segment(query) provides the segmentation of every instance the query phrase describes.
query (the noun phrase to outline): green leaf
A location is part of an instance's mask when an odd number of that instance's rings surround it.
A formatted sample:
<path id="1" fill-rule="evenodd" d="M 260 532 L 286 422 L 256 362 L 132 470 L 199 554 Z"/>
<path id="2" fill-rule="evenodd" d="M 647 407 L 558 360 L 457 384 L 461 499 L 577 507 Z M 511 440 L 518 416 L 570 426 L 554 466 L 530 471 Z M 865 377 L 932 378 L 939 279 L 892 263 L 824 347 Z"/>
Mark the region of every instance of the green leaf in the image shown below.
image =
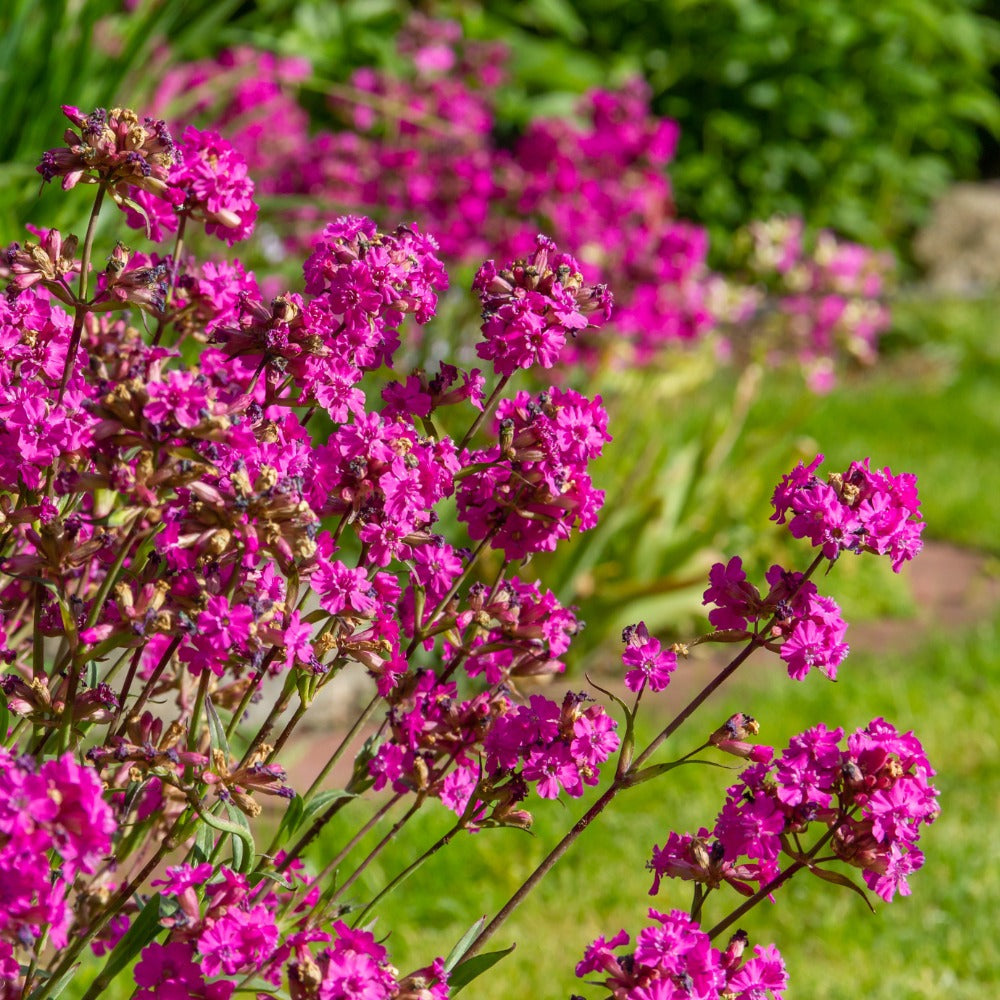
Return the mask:
<path id="1" fill-rule="evenodd" d="M 105 988 L 136 958 L 144 947 L 152 941 L 160 930 L 160 903 L 161 897 L 159 893 L 151 897 L 112 951 L 97 978 Z"/>
<path id="2" fill-rule="evenodd" d="M 192 803 L 200 818 L 211 827 L 221 832 L 229 834 L 234 837 L 242 840 L 251 855 L 255 852 L 255 846 L 245 816 L 239 812 L 242 822 L 232 822 L 221 818 L 204 809 L 198 804 Z"/>
<path id="3" fill-rule="evenodd" d="M 0 697 L 0 742 L 5 744 L 10 728 L 10 717 L 7 702 L 5 697 Z"/>
<path id="4" fill-rule="evenodd" d="M 234 825 L 239 831 L 235 829 L 230 831 L 232 835 L 233 861 L 233 866 L 236 871 L 246 874 L 251 870 L 255 859 L 256 851 L 252 832 L 246 816 L 236 805 L 230 802 L 225 802 L 226 809 Z"/>
<path id="5" fill-rule="evenodd" d="M 148 779 L 131 782 L 126 786 L 122 815 L 127 817 L 135 805 L 139 796 L 148 783 Z"/>
<path id="6" fill-rule="evenodd" d="M 198 828 L 193 849 L 194 864 L 198 864 L 207 861 L 210 857 L 214 849 L 215 843 L 215 839 L 210 826 L 206 824 L 202 824 Z"/>
<path id="7" fill-rule="evenodd" d="M 275 872 L 257 871 L 252 874 L 248 880 L 251 886 L 255 886 L 265 879 L 273 882 L 285 889 L 289 889 L 293 888 L 293 883 L 282 875 Z"/>
<path id="8" fill-rule="evenodd" d="M 870 911 L 873 915 L 876 911 L 867 894 L 864 890 L 844 874 L 815 866 L 810 866 L 809 871 L 820 879 L 849 889 L 861 897 Z"/>
<path id="9" fill-rule="evenodd" d="M 449 954 L 444 965 L 445 970 L 450 973 L 461 960 L 468 948 L 478 935 L 485 923 L 487 917 L 483 916 L 476 921 L 467 931 L 462 937 Z"/>
<path id="10" fill-rule="evenodd" d="M 232 992 L 237 993 L 243 993 L 262 994 L 278 998 L 278 1000 L 289 1000 L 289 994 L 285 991 L 264 979 L 258 977 L 247 981 L 239 983 Z M 220 979 L 212 982 L 225 982 L 228 980 Z"/>
<path id="11" fill-rule="evenodd" d="M 461 989 L 486 972 L 514 950 L 517 945 L 513 945 L 502 951 L 493 952 L 475 956 L 457 966 L 449 977 L 450 996 L 455 997 Z"/>
<path id="12" fill-rule="evenodd" d="M 354 793 L 348 792 L 344 790 L 329 790 L 318 794 L 304 807 L 302 817 L 302 822 L 308 821 L 333 802 L 345 798 L 351 798 L 355 797 Z"/>
<path id="13" fill-rule="evenodd" d="M 284 836 L 292 834 L 301 825 L 304 808 L 304 799 L 296 793 L 290 801 L 280 824 L 275 838 L 277 842 L 281 842 Z"/>
<path id="14" fill-rule="evenodd" d="M 57 980 L 55 984 L 48 992 L 48 997 L 53 1000 L 61 994 L 73 980 L 76 972 L 80 966 L 80 962 L 73 966 Z M 32 1000 L 40 994 L 46 983 L 42 982 L 30 995 L 28 1000 Z"/>
<path id="15" fill-rule="evenodd" d="M 220 749 L 226 754 L 227 765 L 232 755 L 226 736 L 225 729 L 209 696 L 206 696 L 204 704 L 208 721 L 211 745 L 213 749 Z"/>

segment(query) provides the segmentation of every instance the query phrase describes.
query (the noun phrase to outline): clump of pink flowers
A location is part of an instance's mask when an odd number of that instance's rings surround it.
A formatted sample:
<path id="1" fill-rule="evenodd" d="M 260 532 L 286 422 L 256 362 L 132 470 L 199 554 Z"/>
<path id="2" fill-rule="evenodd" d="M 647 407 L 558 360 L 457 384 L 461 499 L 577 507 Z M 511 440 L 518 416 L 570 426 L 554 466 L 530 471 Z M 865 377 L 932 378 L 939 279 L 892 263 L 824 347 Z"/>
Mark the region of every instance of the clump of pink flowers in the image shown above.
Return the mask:
<path id="1" fill-rule="evenodd" d="M 156 107 L 181 99 L 229 134 L 269 196 L 298 196 L 275 219 L 288 247 L 297 252 L 308 246 L 322 213 L 318 195 L 335 190 L 338 202 L 385 225 L 401 217 L 418 219 L 438 237 L 443 260 L 474 267 L 485 257 L 502 260 L 530 257 L 540 230 L 577 259 L 573 266 L 587 284 L 610 283 L 616 292 L 614 321 L 575 327 L 565 350 L 523 316 L 519 338 L 551 361 L 559 351 L 561 366 L 651 364 L 668 348 L 715 336 L 721 353 L 740 358 L 766 350 L 769 362 L 794 358 L 816 391 L 829 389 L 844 358 L 870 364 L 889 320 L 884 296 L 892 265 L 884 256 L 825 232 L 810 240 L 800 219 L 775 218 L 749 226 L 750 252 L 743 273 L 723 276 L 708 265 L 708 232 L 694 222 L 677 217 L 667 170 L 677 148 L 678 125 L 651 112 L 649 88 L 640 80 L 582 96 L 572 114 L 533 118 L 511 144 L 496 141 L 501 124 L 497 97 L 510 54 L 502 44 L 465 38 L 458 23 L 413 14 L 398 37 L 396 70 L 361 67 L 331 93 L 330 108 L 342 127 L 310 124 L 294 98 L 295 87 L 310 71 L 305 63 L 243 48 L 168 71 Z M 479 346 L 480 356 L 503 367 L 517 366 L 497 340 L 510 318 L 493 322 L 498 333 Z M 230 98 L 219 106 L 205 96 L 206 82 L 234 79 Z"/>
<path id="2" fill-rule="evenodd" d="M 186 130 L 176 145 L 162 122 L 119 109 L 84 114 L 69 108 L 65 146 L 43 155 L 42 176 L 96 187 L 85 239 L 40 228 L 2 255 L 9 290 L 0 301 L 0 738 L 0 972 L 2 997 L 48 1000 L 91 951 L 102 964 L 84 998 L 89 1000 L 131 968 L 137 997 L 227 999 L 244 990 L 299 999 L 442 1000 L 477 972 L 476 955 L 522 898 L 617 795 L 711 748 L 749 761 L 710 834 L 672 838 L 654 853 L 654 871 L 696 882 L 693 912 L 654 912 L 629 955 L 624 934 L 592 945 L 579 969 L 617 997 L 780 997 L 787 977 L 773 945 L 745 958 L 746 935 L 735 934 L 723 952 L 710 943 L 734 916 L 703 932 L 698 921 L 706 893 L 727 882 L 752 899 L 818 860 L 800 842 L 809 827 L 883 899 L 908 891 L 907 876 L 922 864 L 917 832 L 937 815 L 931 770 L 916 739 L 877 719 L 838 748 L 839 733 L 810 729 L 779 756 L 754 741 L 760 725 L 740 712 L 679 761 L 650 761 L 683 720 L 756 649 L 776 651 L 796 679 L 817 668 L 832 678 L 847 651 L 839 608 L 809 578 L 845 551 L 887 554 L 897 569 L 920 548 L 915 480 L 858 463 L 824 483 L 800 464 L 775 491 L 775 517 L 819 550 L 805 573 L 772 566 L 765 597 L 747 581 L 739 556 L 712 569 L 705 598 L 713 631 L 691 642 L 740 642 L 743 651 L 642 750 L 635 743 L 639 702 L 666 689 L 689 645 L 666 646 L 641 623 L 625 627 L 622 667 L 632 706 L 612 694 L 624 724 L 590 694 L 544 687 L 567 668 L 583 621 L 530 562 L 595 526 L 605 499 L 590 472 L 612 437 L 601 397 L 554 385 L 507 389 L 513 378 L 550 372 L 574 353 L 574 338 L 611 321 L 611 293 L 552 238 L 535 235 L 527 255 L 482 265 L 471 284 L 484 312 L 473 356 L 492 363 L 490 373 L 441 361 L 434 370 L 396 371 L 407 342 L 432 320 L 449 279 L 436 242 L 413 223 L 385 231 L 365 215 L 338 216 L 315 236 L 296 287 L 269 296 L 239 261 L 200 261 L 183 248 L 192 220 L 228 245 L 250 236 L 255 222 L 254 188 L 241 154 L 216 134 Z M 592 805 L 489 925 L 481 920 L 450 955 L 401 974 L 372 916 L 418 865 L 463 833 L 531 826 L 533 808 L 594 792 Z M 284 763 L 317 694 L 350 669 L 367 685 L 368 703 L 308 788 L 291 788 Z M 362 878 L 420 808 L 441 803 L 452 826 L 409 864 L 373 890 Z M 137 252 L 115 242 L 101 267 L 92 248 L 106 197 L 162 247 Z M 597 110 L 629 143 L 593 147 L 593 156 L 639 156 L 649 137 L 607 100 Z M 314 875 L 310 845 L 329 826 L 342 844 Z M 375 792 L 371 818 L 342 826 L 349 805 Z M 414 53 L 428 73 L 449 63 L 445 45 Z M 358 846 L 394 809 L 398 818 L 374 848 Z M 340 760 L 351 761 L 341 790 L 323 787 Z M 670 129 L 660 129 L 651 155 L 669 156 Z M 263 720 L 247 710 L 270 698 Z"/>
<path id="3" fill-rule="evenodd" d="M 630 944 L 630 936 L 623 930 L 609 940 L 598 938 L 587 948 L 584 959 L 575 967 L 578 977 L 601 976 L 596 981 L 617 1000 L 683 1000 L 692 996 L 713 1000 L 732 997 L 736 1000 L 782 1000 L 788 979 L 783 960 L 774 945 L 757 946 L 751 956 L 744 957 L 748 937 L 742 930 L 731 938 L 724 952 L 714 948 L 709 937 L 689 915 L 679 910 L 663 913 L 651 908 L 647 914 L 652 923 L 637 934 L 633 950 L 624 953 L 619 951 Z"/>
<path id="4" fill-rule="evenodd" d="M 924 856 L 917 846 L 922 826 L 932 823 L 938 815 L 937 792 L 931 783 L 934 773 L 917 738 L 911 733 L 902 734 L 880 717 L 851 735 L 842 748 L 843 730 L 829 731 L 821 724 L 796 736 L 778 756 L 751 764 L 728 790 L 728 796 L 712 830 L 701 829 L 696 837 L 672 833 L 663 847 L 654 847 L 649 867 L 655 874 L 650 894 L 659 893 L 664 877 L 696 882 L 706 892 L 727 884 L 746 896 L 771 894 L 798 871 L 820 869 L 819 849 L 828 846 L 832 854 L 823 862 L 840 861 L 861 870 L 865 885 L 888 903 L 896 894 L 909 895 L 908 877 L 923 865 Z M 816 840 L 809 848 L 803 846 L 811 836 Z"/>

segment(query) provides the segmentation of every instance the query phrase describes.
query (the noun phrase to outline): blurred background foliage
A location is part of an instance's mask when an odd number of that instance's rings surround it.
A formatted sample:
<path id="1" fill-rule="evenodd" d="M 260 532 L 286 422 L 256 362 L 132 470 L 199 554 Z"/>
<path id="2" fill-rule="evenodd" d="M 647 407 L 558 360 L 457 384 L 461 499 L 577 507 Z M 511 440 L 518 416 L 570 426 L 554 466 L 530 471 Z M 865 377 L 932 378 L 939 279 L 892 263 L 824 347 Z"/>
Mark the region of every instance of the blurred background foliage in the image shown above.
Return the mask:
<path id="1" fill-rule="evenodd" d="M 1000 29 L 995 12 L 972 0 L 770 0 L 531 0 L 402 4 L 387 0 L 355 0 L 333 5 L 320 0 L 299 0 L 285 20 L 286 3 L 263 0 L 243 7 L 244 24 L 254 41 L 311 58 L 319 75 L 341 80 L 356 65 L 392 65 L 394 36 L 411 8 L 459 19 L 469 37 L 506 40 L 513 52 L 513 78 L 500 96 L 500 118 L 513 131 L 540 114 L 569 113 L 580 92 L 640 75 L 652 86 L 654 111 L 678 121 L 682 138 L 672 173 L 680 213 L 708 227 L 718 248 L 737 225 L 778 212 L 805 215 L 813 226 L 831 226 L 850 238 L 908 253 L 907 240 L 933 200 L 953 179 L 978 177 L 982 153 L 996 148 L 1000 111 L 993 73 L 1000 59 Z"/>
<path id="2" fill-rule="evenodd" d="M 804 215 L 813 226 L 832 226 L 844 235 L 909 256 L 908 240 L 936 195 L 956 178 L 974 178 L 996 159 L 1000 114 L 994 74 L 1000 59 L 999 6 L 968 0 L 667 0 L 495 0 L 410 3 L 399 0 L 219 0 L 209 5 L 192 0 L 57 0 L 38 7 L 25 0 L 0 4 L 0 89 L 6 110 L 0 125 L 0 190 L 31 187 L 37 153 L 63 130 L 57 105 L 141 104 L 155 87 L 157 67 L 210 55 L 229 45 L 246 44 L 310 59 L 316 80 L 301 95 L 318 123 L 329 113 L 321 81 L 343 81 L 358 66 L 392 67 L 396 60 L 395 37 L 412 10 L 457 19 L 471 38 L 505 40 L 512 52 L 512 78 L 498 96 L 498 131 L 513 134 L 539 114 L 569 113 L 581 92 L 639 75 L 652 87 L 653 110 L 680 123 L 681 141 L 672 175 L 680 214 L 707 226 L 720 253 L 735 226 L 779 212 Z M 11 229 L 11 199 L 4 197 L 0 225 L 5 235 Z"/>

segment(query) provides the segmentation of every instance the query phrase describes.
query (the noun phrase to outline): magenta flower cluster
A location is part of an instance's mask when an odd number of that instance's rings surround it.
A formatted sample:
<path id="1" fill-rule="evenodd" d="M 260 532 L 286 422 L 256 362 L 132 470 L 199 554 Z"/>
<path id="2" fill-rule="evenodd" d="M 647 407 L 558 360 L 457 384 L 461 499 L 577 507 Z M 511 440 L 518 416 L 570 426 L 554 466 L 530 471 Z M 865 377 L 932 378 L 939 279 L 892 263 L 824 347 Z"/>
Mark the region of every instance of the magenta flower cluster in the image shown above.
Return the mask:
<path id="1" fill-rule="evenodd" d="M 206 233 L 216 236 L 231 246 L 252 236 L 258 211 L 254 198 L 255 189 L 244 156 L 216 132 L 199 130 L 189 126 L 175 147 L 177 160 L 167 176 L 167 188 L 160 197 L 138 188 L 131 193 L 130 203 L 125 205 L 128 224 L 138 229 L 145 229 L 152 241 L 161 242 L 166 235 L 177 231 L 180 218 L 185 216 L 204 222 Z"/>
<path id="2" fill-rule="evenodd" d="M 0 714 L 5 720 L 0 811 L 0 995 L 47 999 L 89 946 L 119 971 L 133 960 L 136 997 L 226 1000 L 247 989 L 305 1000 L 445 1000 L 455 966 L 440 959 L 402 976 L 365 918 L 412 868 L 365 902 L 358 878 L 416 810 L 435 799 L 455 814 L 454 826 L 428 856 L 461 831 L 530 826 L 536 801 L 579 796 L 615 771 L 578 832 L 622 790 L 676 765 L 646 763 L 659 742 L 636 754 L 634 720 L 642 694 L 664 690 L 687 646 L 664 646 L 641 622 L 624 630 L 624 685 L 637 696 L 622 733 L 605 707 L 575 690 L 553 699 L 529 683 L 560 673 L 583 622 L 542 582 L 525 573 L 531 559 L 594 527 L 604 499 L 590 472 L 611 437 L 602 398 L 555 386 L 503 391 L 522 371 L 547 372 L 574 356 L 580 336 L 610 320 L 611 294 L 549 237 L 535 235 L 525 255 L 483 264 L 472 283 L 484 311 L 477 355 L 493 372 L 440 363 L 435 371 L 393 372 L 407 342 L 433 317 L 448 280 L 435 240 L 411 224 L 388 232 L 358 214 L 330 221 L 312 243 L 298 289 L 269 295 L 239 262 L 200 262 L 182 249 L 190 220 L 229 244 L 250 234 L 257 214 L 244 158 L 216 134 L 188 129 L 175 145 L 163 123 L 119 108 L 85 115 L 69 108 L 65 146 L 43 155 L 42 176 L 97 186 L 85 240 L 42 229 L 1 257 L 9 292 L 0 301 Z M 918 742 L 878 719 L 839 748 L 840 731 L 808 730 L 779 757 L 753 741 L 758 723 L 738 713 L 703 744 L 753 762 L 733 788 L 712 834 L 672 838 L 653 855 L 655 873 L 693 880 L 702 894 L 726 881 L 749 896 L 808 864 L 801 841 L 809 827 L 887 900 L 921 864 L 918 829 L 937 815 L 931 772 Z M 785 477 L 775 494 L 775 517 L 821 550 L 805 574 L 771 567 L 766 597 L 748 583 L 739 557 L 713 567 L 705 597 L 713 632 L 695 641 L 737 641 L 778 652 L 796 679 L 815 667 L 832 678 L 847 649 L 839 609 L 808 578 L 845 549 L 889 555 L 896 569 L 919 549 L 919 507 L 913 477 L 871 471 L 867 460 L 820 484 L 816 462 Z M 631 955 L 615 954 L 629 939 L 594 942 L 578 972 L 600 974 L 611 995 L 645 1000 L 681 996 L 780 998 L 786 975 L 773 947 L 745 959 L 743 935 L 720 953 L 691 917 L 653 912 Z M 289 788 L 281 754 L 319 691 L 352 664 L 373 686 L 371 703 L 310 790 Z M 300 859 L 324 826 L 365 791 L 384 792 L 371 826 L 404 799 L 409 811 L 359 864 L 356 835 L 315 882 Z M 587 147 L 594 158 L 669 158 L 672 130 L 631 122 L 611 98 L 595 104 L 606 138 Z M 175 234 L 171 253 L 134 253 L 118 242 L 101 269 L 92 263 L 97 221 L 106 196 L 155 238 Z M 656 243 L 655 282 L 679 281 L 697 234 L 678 231 Z M 272 847 L 258 849 L 253 829 L 267 796 L 287 809 Z M 435 99 L 455 98 L 450 114 L 489 126 L 489 104 L 468 102 L 442 78 Z M 433 76 L 455 55 L 452 41 L 414 47 L 414 62 Z M 358 737 L 344 791 L 323 794 L 322 781 Z M 275 702 L 250 736 L 246 710 L 269 689 Z M 178 849 L 188 856 L 157 877 Z M 376 716 L 370 741 L 361 722 Z"/>
<path id="3" fill-rule="evenodd" d="M 785 525 L 795 538 L 806 538 L 828 558 L 836 558 L 842 551 L 865 552 L 889 556 L 894 571 L 920 551 L 923 526 L 916 488 L 916 477 L 911 474 L 893 475 L 889 469 L 871 471 L 868 459 L 852 463 L 843 474 L 832 473 L 824 484 L 815 474 L 824 456 L 819 455 L 807 466 L 799 465 L 779 483 L 771 501 L 775 509 L 771 519 Z"/>
<path id="4" fill-rule="evenodd" d="M 587 948 L 584 958 L 575 969 L 580 978 L 595 974 L 601 978 L 591 981 L 604 987 L 615 1000 L 688 1000 L 693 997 L 703 1000 L 781 1000 L 788 981 L 784 963 L 775 945 L 756 946 L 751 956 L 745 956 L 747 937 L 744 931 L 734 935 L 724 952 L 714 948 L 709 937 L 689 915 L 679 910 L 663 913 L 651 908 L 648 915 L 652 923 L 637 934 L 634 948 L 627 952 L 618 951 L 630 945 L 630 936 L 623 930 L 609 940 L 599 937 Z"/>
<path id="5" fill-rule="evenodd" d="M 917 846 L 921 828 L 938 816 L 937 793 L 930 781 L 934 774 L 915 735 L 900 732 L 880 717 L 851 735 L 842 748 L 843 731 L 819 725 L 796 736 L 777 758 L 752 764 L 728 790 L 728 797 L 712 831 L 702 828 L 696 836 L 672 834 L 663 847 L 654 847 L 649 866 L 655 875 L 650 894 L 658 893 L 662 878 L 677 878 L 697 882 L 707 889 L 717 889 L 725 882 L 744 895 L 752 895 L 754 882 L 765 892 L 775 890 L 791 871 L 805 864 L 802 844 L 812 835 L 818 847 L 828 844 L 835 858 L 861 870 L 865 884 L 885 901 L 910 892 L 907 877 L 923 865 L 924 856 Z"/>
<path id="6" fill-rule="evenodd" d="M 815 585 L 802 574 L 785 570 L 779 565 L 772 566 L 765 575 L 770 588 L 765 597 L 747 580 L 740 557 L 732 557 L 727 564 L 716 563 L 710 570 L 710 587 L 704 592 L 703 605 L 714 605 L 708 616 L 710 622 L 716 629 L 740 633 L 761 635 L 761 628 L 767 627 L 765 638 L 787 664 L 789 676 L 800 681 L 815 667 L 832 680 L 836 679 L 837 669 L 849 652 L 849 646 L 843 642 L 847 627 L 834 600 L 820 595 Z"/>
<path id="7" fill-rule="evenodd" d="M 104 787 L 92 768 L 79 765 L 70 754 L 41 762 L 26 755 L 15 757 L 0 747 L 0 765 L 5 779 L 0 784 L 0 976 L 5 976 L 3 965 L 11 954 L 10 947 L 31 942 L 46 928 L 52 943 L 58 947 L 65 945 L 72 920 L 72 900 L 67 896 L 78 875 L 92 875 L 109 850 L 117 825 L 111 809 L 103 798 Z"/>
<path id="8" fill-rule="evenodd" d="M 507 559 L 523 558 L 534 552 L 551 551 L 575 529 L 582 531 L 595 527 L 605 493 L 594 488 L 586 466 L 600 455 L 605 442 L 612 440 L 607 432 L 607 414 L 598 395 L 592 402 L 573 390 L 552 389 L 534 397 L 525 391 L 499 403 L 495 423 L 499 443 L 488 448 L 473 450 L 464 456 L 466 463 L 487 468 L 483 475 L 463 477 L 457 492 L 458 513 L 473 540 L 489 540 L 490 547 L 502 550 Z"/>
<path id="9" fill-rule="evenodd" d="M 341 921 L 334 921 L 329 932 L 308 926 L 304 918 L 320 893 L 301 872 L 301 862 L 289 866 L 292 881 L 285 889 L 265 881 L 265 892 L 255 891 L 244 876 L 224 866 L 214 870 L 210 863 L 195 866 L 185 865 L 167 869 L 166 878 L 151 884 L 162 886 L 161 894 L 177 903 L 172 915 L 162 920 L 169 931 L 166 941 L 147 945 L 134 971 L 138 997 L 161 1000 L 183 997 L 226 1000 L 233 995 L 236 982 L 219 976 L 258 976 L 276 988 L 281 985 L 286 968 L 293 995 L 337 999 L 355 997 L 371 1000 L 442 1000 L 447 996 L 447 975 L 441 962 L 404 978 L 388 963 L 386 950 L 369 931 L 352 930 Z M 291 910 L 292 929 L 282 934 L 277 922 L 281 910 Z M 289 890 L 296 881 L 308 890 L 299 897 Z"/>

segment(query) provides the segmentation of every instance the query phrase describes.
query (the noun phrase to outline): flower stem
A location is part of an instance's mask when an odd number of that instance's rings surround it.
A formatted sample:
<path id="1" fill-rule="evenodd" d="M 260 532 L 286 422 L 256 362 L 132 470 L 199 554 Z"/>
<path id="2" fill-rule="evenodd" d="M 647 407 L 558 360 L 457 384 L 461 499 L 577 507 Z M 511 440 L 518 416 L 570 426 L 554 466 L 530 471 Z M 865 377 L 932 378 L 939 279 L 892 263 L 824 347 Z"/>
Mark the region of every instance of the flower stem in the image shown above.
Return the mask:
<path id="1" fill-rule="evenodd" d="M 483 409 L 477 416 L 457 447 L 458 452 L 462 450 L 477 432 L 497 401 L 501 393 L 510 380 L 511 375 L 503 375 L 484 405 Z"/>
<path id="2" fill-rule="evenodd" d="M 832 837 L 836 827 L 834 825 L 815 844 L 805 859 L 795 859 L 792 864 L 773 879 L 764 885 L 736 909 L 707 932 L 710 939 L 720 934 L 739 920 L 750 910 L 802 869 L 810 866 L 812 860 L 819 851 Z"/>
<path id="3" fill-rule="evenodd" d="M 178 227 L 172 256 L 170 274 L 168 286 L 164 299 L 163 311 L 158 320 L 157 327 L 150 346 L 157 346 L 160 342 L 165 328 L 167 315 L 175 288 L 178 274 L 180 257 L 183 251 L 185 230 L 188 216 L 185 212 L 179 215 Z"/>
<path id="4" fill-rule="evenodd" d="M 312 783 L 303 797 L 306 804 L 310 801 L 337 762 L 358 733 L 371 716 L 382 697 L 375 695 L 360 714 L 350 729 Z"/>
<path id="5" fill-rule="evenodd" d="M 86 316 L 89 311 L 86 299 L 88 293 L 90 262 L 97 222 L 105 196 L 105 185 L 101 183 L 98 188 L 89 219 L 82 252 L 77 301 L 73 327 L 67 351 L 64 369 L 58 391 L 56 402 L 60 402 L 67 386 L 78 349 Z"/>
<path id="6" fill-rule="evenodd" d="M 457 823 L 409 865 L 395 876 L 368 902 L 355 919 L 352 926 L 356 929 L 372 909 L 387 895 L 412 874 L 431 857 L 450 843 L 456 834 L 465 828 L 466 820 L 464 815 Z M 414 812 L 419 804 L 419 800 L 413 807 Z"/>

